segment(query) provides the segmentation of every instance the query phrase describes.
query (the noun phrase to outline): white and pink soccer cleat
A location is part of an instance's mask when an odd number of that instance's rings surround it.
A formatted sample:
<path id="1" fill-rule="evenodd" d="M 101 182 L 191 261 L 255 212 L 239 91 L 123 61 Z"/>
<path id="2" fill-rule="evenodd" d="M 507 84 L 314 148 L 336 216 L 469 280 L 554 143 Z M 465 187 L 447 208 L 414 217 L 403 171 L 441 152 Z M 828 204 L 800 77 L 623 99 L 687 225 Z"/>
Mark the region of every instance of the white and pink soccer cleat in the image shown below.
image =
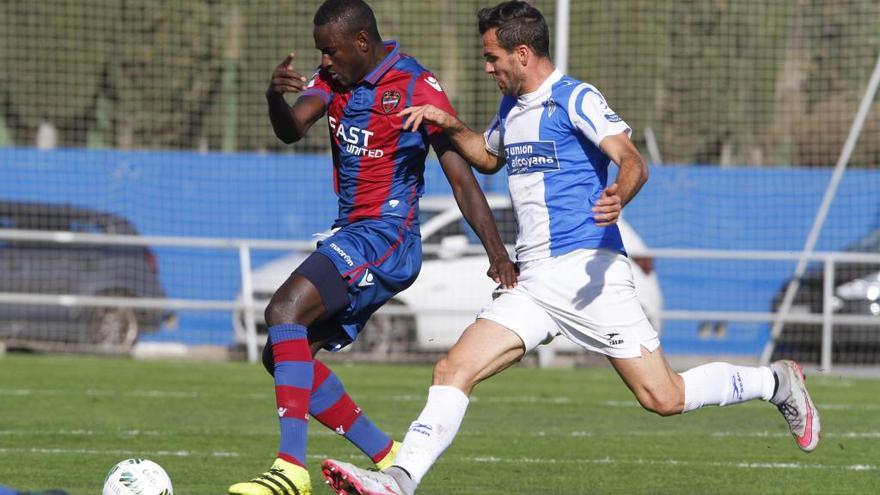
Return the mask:
<path id="1" fill-rule="evenodd" d="M 322 473 L 329 486 L 339 495 L 404 495 L 396 480 L 391 476 L 380 471 L 366 470 L 345 462 L 328 459 L 322 462 Z"/>
<path id="2" fill-rule="evenodd" d="M 813 452 L 819 443 L 821 430 L 819 414 L 806 388 L 804 375 L 800 365 L 794 361 L 783 360 L 774 362 L 770 366 L 771 370 L 777 375 L 779 382 L 778 390 L 770 402 L 776 406 L 785 419 L 799 448 L 806 452 Z"/>

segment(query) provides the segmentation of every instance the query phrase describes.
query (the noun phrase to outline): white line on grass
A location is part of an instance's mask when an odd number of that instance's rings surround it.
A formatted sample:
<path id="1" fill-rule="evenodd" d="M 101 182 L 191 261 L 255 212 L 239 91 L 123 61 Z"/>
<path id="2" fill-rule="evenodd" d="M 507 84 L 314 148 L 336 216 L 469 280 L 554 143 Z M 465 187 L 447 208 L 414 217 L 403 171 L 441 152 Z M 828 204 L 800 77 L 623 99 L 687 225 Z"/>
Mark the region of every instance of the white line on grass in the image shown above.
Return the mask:
<path id="1" fill-rule="evenodd" d="M 710 436 L 721 437 L 789 437 L 791 433 L 785 432 L 771 432 L 767 431 L 757 432 L 746 432 L 736 431 L 734 432 L 713 432 Z M 821 434 L 822 438 L 864 438 L 873 439 L 880 438 L 880 432 L 829 432 L 823 431 Z"/>
<path id="2" fill-rule="evenodd" d="M 75 391 L 67 389 L 0 389 L 0 396 L 39 396 L 84 395 L 90 397 L 101 396 L 155 398 L 196 399 L 204 398 L 204 394 L 194 391 L 152 390 L 132 390 L 125 392 L 109 389 L 87 389 L 83 391 Z M 504 397 L 471 397 L 471 403 L 510 404 L 571 404 L 575 402 L 574 398 L 563 396 L 549 396 L 515 395 Z M 880 410 L 880 404 L 863 404 L 830 403 L 826 404 L 818 404 L 819 410 L 851 410 L 876 411 Z M 426 395 L 418 395 L 387 395 L 367 396 L 363 398 L 387 402 L 413 402 L 424 403 Z M 630 407 L 637 408 L 642 407 L 634 400 L 607 400 L 599 402 L 592 402 L 588 398 L 583 401 L 586 405 L 597 405 L 609 407 Z M 247 394 L 246 398 L 250 400 L 265 400 L 269 401 L 275 397 L 270 392 Z"/>
<path id="3" fill-rule="evenodd" d="M 835 465 L 811 463 L 770 463 L 748 462 L 703 462 L 685 461 L 673 459 L 658 460 L 644 459 L 614 459 L 609 457 L 598 459 L 561 459 L 529 458 L 504 458 L 492 456 L 480 456 L 462 459 L 467 461 L 487 463 L 510 463 L 519 464 L 523 463 L 540 464 L 608 464 L 639 465 L 703 466 L 726 468 L 741 468 L 750 469 L 754 468 L 773 469 L 827 469 L 855 471 L 880 471 L 880 466 L 864 464 L 846 465 Z"/>
<path id="4" fill-rule="evenodd" d="M 42 430 L 0 429 L 0 436 L 46 436 L 61 437 L 98 436 L 128 438 L 143 436 L 158 437 L 179 436 L 183 434 L 212 434 L 209 430 L 192 431 L 188 430 L 169 430 L 165 431 L 143 430 L 106 430 L 80 429 Z M 618 437 L 678 437 L 682 435 L 682 431 L 666 430 L 638 431 L 580 431 L 534 431 L 527 434 L 532 437 L 582 437 L 586 438 L 611 436 Z M 780 431 L 718 431 L 702 433 L 688 433 L 689 437 L 700 437 L 706 435 L 713 437 L 781 438 L 788 438 L 791 433 Z M 823 432 L 823 438 L 853 439 L 880 439 L 880 431 L 850 432 Z M 277 429 L 268 428 L 259 430 L 237 431 L 239 435 L 256 436 L 277 436 Z M 320 436 L 340 436 L 337 432 L 317 426 L 309 430 L 309 435 Z M 460 432 L 458 436 L 487 436 L 497 434 L 495 431 L 465 430 Z"/>
<path id="5" fill-rule="evenodd" d="M 595 459 L 575 459 L 531 458 L 525 457 L 511 458 L 492 456 L 461 457 L 459 460 L 482 463 L 545 464 L 567 464 L 582 465 L 586 464 L 625 465 L 640 465 L 695 466 L 707 466 L 723 468 L 750 469 L 756 468 L 767 469 L 821 469 L 855 471 L 880 471 L 880 466 L 870 464 L 836 465 L 795 462 L 791 463 L 741 462 L 712 462 L 686 461 L 674 459 L 655 460 L 649 459 L 616 459 L 608 457 Z M 204 452 L 183 450 L 171 451 L 164 450 L 152 451 L 138 451 L 103 449 L 26 448 L 0 448 L 0 453 L 19 454 L 23 453 L 69 455 L 71 454 L 86 455 L 152 456 L 159 457 L 202 457 L 207 455 L 215 457 L 241 457 L 242 453 L 225 451 Z M 313 459 L 323 459 L 329 456 L 325 454 L 311 454 L 306 457 Z M 362 456 L 352 454 L 345 457 L 355 460 L 362 460 Z"/>
<path id="6" fill-rule="evenodd" d="M 87 389 L 82 391 L 62 389 L 0 389 L 0 395 L 11 396 L 50 396 L 83 395 L 89 397 L 104 397 L 108 396 L 121 397 L 171 398 L 182 399 L 198 399 L 200 396 L 198 392 L 186 391 L 152 390 L 136 390 L 125 392 L 109 389 Z"/>
<path id="7" fill-rule="evenodd" d="M 182 450 L 170 451 L 166 450 L 150 451 L 137 450 L 139 451 L 106 449 L 77 449 L 55 448 L 0 448 L 0 453 L 14 453 L 53 454 L 68 455 L 72 454 L 85 455 L 105 455 L 136 456 L 140 457 L 144 456 L 183 457 L 202 457 L 206 456 L 219 457 L 238 457 L 241 455 L 237 452 L 227 452 L 223 451 L 205 452 Z"/>
<path id="8" fill-rule="evenodd" d="M 820 411 L 825 410 L 856 410 L 873 411 L 880 410 L 880 404 L 861 404 L 824 403 L 820 403 L 816 405 Z M 641 407 L 639 403 L 633 400 L 605 400 L 599 404 L 609 407 L 630 407 L 639 408 Z M 758 404 L 758 402 L 748 402 L 743 405 Z"/>

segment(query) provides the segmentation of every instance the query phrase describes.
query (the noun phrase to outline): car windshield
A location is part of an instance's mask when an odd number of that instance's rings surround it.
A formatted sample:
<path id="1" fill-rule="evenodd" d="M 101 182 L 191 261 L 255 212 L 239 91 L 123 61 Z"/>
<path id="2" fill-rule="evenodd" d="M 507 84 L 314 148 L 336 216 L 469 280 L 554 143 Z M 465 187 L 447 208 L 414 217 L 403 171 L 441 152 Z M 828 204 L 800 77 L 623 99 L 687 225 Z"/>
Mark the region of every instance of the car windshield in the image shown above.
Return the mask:
<path id="1" fill-rule="evenodd" d="M 440 244 L 443 238 L 451 236 L 462 235 L 466 236 L 470 244 L 479 244 L 480 242 L 478 237 L 463 217 L 459 213 L 455 218 L 428 237 L 423 239 L 423 243 L 428 244 Z M 497 208 L 492 211 L 502 239 L 505 244 L 511 245 L 515 244 L 517 231 L 513 210 L 509 208 Z M 423 225 L 430 219 L 442 212 L 435 211 L 428 211 L 422 210 L 420 217 L 420 221 Z"/>

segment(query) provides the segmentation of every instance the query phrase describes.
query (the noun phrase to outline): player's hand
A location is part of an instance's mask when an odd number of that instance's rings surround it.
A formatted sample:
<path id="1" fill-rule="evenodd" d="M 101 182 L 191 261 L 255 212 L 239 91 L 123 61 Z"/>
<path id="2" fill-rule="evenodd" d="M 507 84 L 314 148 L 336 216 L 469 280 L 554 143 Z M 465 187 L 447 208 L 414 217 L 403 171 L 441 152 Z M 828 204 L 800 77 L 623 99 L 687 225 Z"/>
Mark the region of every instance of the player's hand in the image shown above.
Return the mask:
<path id="1" fill-rule="evenodd" d="M 493 259 L 490 259 L 490 267 L 487 272 L 488 276 L 498 283 L 505 289 L 509 289 L 514 288 L 517 284 L 517 280 L 519 272 L 516 264 L 511 261 L 507 255 Z"/>
<path id="2" fill-rule="evenodd" d="M 622 208 L 622 200 L 618 194 L 619 186 L 616 182 L 610 186 L 604 189 L 600 197 L 592 209 L 594 215 L 594 219 L 597 226 L 603 227 L 611 225 L 618 221 Z"/>
<path id="3" fill-rule="evenodd" d="M 306 87 L 308 80 L 307 78 L 293 69 L 292 62 L 295 54 L 289 53 L 285 58 L 273 71 L 270 84 L 267 93 L 280 95 L 287 93 L 294 92 L 294 93 L 303 91 Z"/>
<path id="4" fill-rule="evenodd" d="M 452 125 L 454 121 L 453 117 L 446 112 L 432 105 L 426 105 L 409 107 L 400 112 L 400 116 L 404 118 L 402 129 L 405 131 L 409 130 L 415 131 L 424 123 L 436 125 L 442 129 L 446 129 Z"/>

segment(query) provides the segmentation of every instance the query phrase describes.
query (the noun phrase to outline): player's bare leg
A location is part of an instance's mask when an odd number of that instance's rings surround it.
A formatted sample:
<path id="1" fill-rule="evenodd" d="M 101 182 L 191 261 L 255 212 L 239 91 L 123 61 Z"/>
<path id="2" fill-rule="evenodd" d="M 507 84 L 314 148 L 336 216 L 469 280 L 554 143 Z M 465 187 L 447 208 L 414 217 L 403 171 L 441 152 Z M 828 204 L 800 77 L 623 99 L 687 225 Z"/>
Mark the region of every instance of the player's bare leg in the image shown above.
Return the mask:
<path id="1" fill-rule="evenodd" d="M 477 384 L 520 361 L 525 353 L 524 345 L 520 337 L 511 330 L 491 320 L 481 318 L 469 326 L 443 359 L 438 361 L 434 369 L 433 386 L 452 386 L 469 395 Z"/>
<path id="2" fill-rule="evenodd" d="M 807 391 L 801 367 L 792 361 L 779 361 L 768 367 L 748 367 L 719 362 L 705 364 L 679 374 L 672 370 L 659 347 L 652 353 L 643 348 L 641 357 L 625 359 L 608 358 L 644 409 L 666 416 L 690 411 L 708 405 L 726 406 L 756 399 L 767 400 L 777 407 L 788 424 L 796 442 L 803 451 L 810 452 L 818 445 L 820 430 L 819 414 Z"/>
<path id="3" fill-rule="evenodd" d="M 412 423 L 392 467 L 383 472 L 367 471 L 347 463 L 328 459 L 322 463 L 322 470 L 326 480 L 336 492 L 349 495 L 412 495 L 423 477 L 454 439 L 464 416 L 469 401 L 468 396 L 478 383 L 502 371 L 520 360 L 525 352 L 524 344 L 518 335 L 506 327 L 487 319 L 479 319 L 469 326 L 444 358 L 437 363 L 434 369 L 433 385 L 429 390 L 427 403 L 417 420 Z"/>
<path id="4" fill-rule="evenodd" d="M 643 407 L 648 410 L 664 416 L 678 414 L 683 411 L 685 403 L 685 385 L 682 376 L 672 370 L 659 347 L 651 353 L 642 347 L 642 356 L 637 358 L 609 358 L 610 362 Z"/>

